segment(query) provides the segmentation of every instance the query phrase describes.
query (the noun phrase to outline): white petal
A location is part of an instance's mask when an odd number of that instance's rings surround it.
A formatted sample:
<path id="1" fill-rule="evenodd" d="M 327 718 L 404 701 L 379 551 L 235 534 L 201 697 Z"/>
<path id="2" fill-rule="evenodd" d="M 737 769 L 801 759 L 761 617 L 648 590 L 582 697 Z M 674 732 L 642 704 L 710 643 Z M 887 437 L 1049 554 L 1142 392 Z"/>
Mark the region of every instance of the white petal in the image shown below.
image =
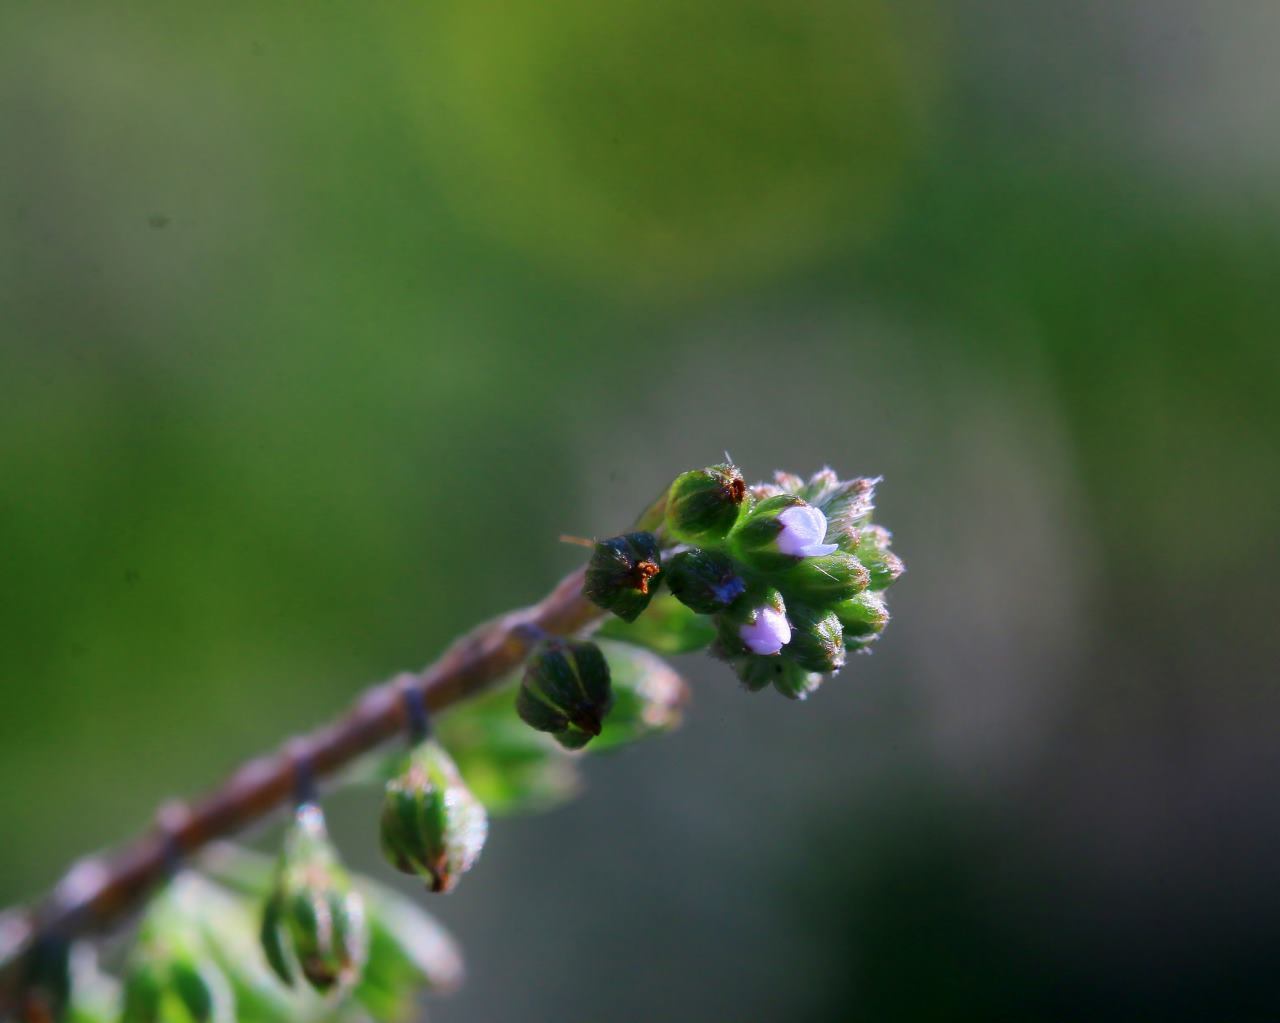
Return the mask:
<path id="1" fill-rule="evenodd" d="M 791 628 L 784 614 L 769 607 L 758 608 L 755 621 L 740 627 L 739 634 L 745 645 L 754 653 L 760 655 L 776 655 L 791 639 Z"/>
<path id="2" fill-rule="evenodd" d="M 786 509 L 777 517 L 783 528 L 776 539 L 777 547 L 782 553 L 800 557 L 829 553 L 835 550 L 835 545 L 823 545 L 827 527 L 826 517 L 820 509 L 805 505 L 798 505 Z"/>

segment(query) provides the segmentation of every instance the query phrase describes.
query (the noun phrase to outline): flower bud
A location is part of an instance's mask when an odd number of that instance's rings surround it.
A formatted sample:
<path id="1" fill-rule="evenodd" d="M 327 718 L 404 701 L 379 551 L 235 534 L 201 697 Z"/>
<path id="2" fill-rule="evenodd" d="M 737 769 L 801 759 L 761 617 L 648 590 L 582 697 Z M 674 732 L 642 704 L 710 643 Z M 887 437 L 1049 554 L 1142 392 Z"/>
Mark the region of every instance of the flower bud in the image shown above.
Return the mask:
<path id="1" fill-rule="evenodd" d="M 606 652 L 610 668 L 613 705 L 599 738 L 591 747 L 592 753 L 610 750 L 648 736 L 672 730 L 679 725 L 689 692 L 685 681 L 660 658 L 645 650 L 619 642 L 606 642 L 601 645 Z"/>
<path id="2" fill-rule="evenodd" d="M 609 666 L 599 648 L 593 642 L 550 639 L 543 642 L 528 659 L 517 699 L 517 711 L 522 720 L 537 730 L 549 732 L 567 749 L 580 749 L 599 733 L 612 704 Z"/>
<path id="3" fill-rule="evenodd" d="M 776 655 L 791 641 L 792 634 L 783 599 L 778 590 L 768 590 L 761 594 L 748 594 L 733 609 L 718 618 L 719 631 L 718 640 L 719 652 L 730 659 L 749 654 L 765 657 Z"/>
<path id="4" fill-rule="evenodd" d="M 464 784 L 452 759 L 437 742 L 430 740 L 419 743 L 409 754 L 403 773 L 386 784 L 381 819 L 381 844 L 385 856 L 397 870 L 422 877 L 432 892 L 448 892 L 477 859 L 487 836 L 488 820 L 484 807 Z"/>
<path id="5" fill-rule="evenodd" d="M 819 509 L 807 504 L 799 497 L 784 493 L 765 499 L 755 506 L 734 531 L 732 540 L 735 550 L 745 561 L 762 570 L 778 570 L 787 568 L 804 559 L 829 555 L 837 549 L 836 545 L 824 542 L 827 529 L 826 517 Z"/>
<path id="6" fill-rule="evenodd" d="M 693 547 L 678 554 L 670 560 L 665 577 L 672 594 L 690 609 L 701 614 L 712 614 L 728 608 L 746 589 L 746 583 L 738 573 L 733 561 L 722 554 Z"/>
<path id="7" fill-rule="evenodd" d="M 871 590 L 884 590 L 906 570 L 902 560 L 889 549 L 891 535 L 888 530 L 876 525 L 863 525 L 852 532 L 847 547 L 868 569 Z"/>
<path id="8" fill-rule="evenodd" d="M 808 607 L 793 604 L 789 610 L 792 627 L 792 640 L 786 650 L 786 657 L 807 671 L 823 674 L 831 674 L 839 670 L 845 662 L 845 653 L 841 623 L 834 612 L 819 612 Z"/>
<path id="9" fill-rule="evenodd" d="M 834 611 L 842 625 L 846 643 L 856 640 L 860 646 L 883 630 L 889 619 L 889 614 L 883 598 L 879 593 L 868 590 L 836 605 Z"/>
<path id="10" fill-rule="evenodd" d="M 793 566 L 779 582 L 793 598 L 818 607 L 826 607 L 849 598 L 867 588 L 869 580 L 868 571 L 857 558 L 842 552 L 807 559 Z"/>
<path id="11" fill-rule="evenodd" d="M 284 983 L 291 986 L 298 971 L 314 989 L 322 993 L 349 988 L 358 977 L 366 957 L 368 940 L 363 899 L 353 888 L 329 839 L 320 807 L 306 803 L 297 809 L 285 837 L 282 853 L 262 920 L 261 939 L 269 964 Z"/>
<path id="12" fill-rule="evenodd" d="M 650 532 L 636 532 L 596 542 L 587 567 L 583 592 L 586 597 L 602 609 L 610 611 L 627 622 L 634 621 L 649 605 L 662 568 L 656 537 Z"/>
<path id="13" fill-rule="evenodd" d="M 802 700 L 819 687 L 824 677 L 820 674 L 807 671 L 794 661 L 784 657 L 748 656 L 735 660 L 734 668 L 744 686 L 754 692 L 771 685 L 781 694 L 791 699 Z"/>
<path id="14" fill-rule="evenodd" d="M 703 469 L 686 472 L 676 478 L 668 493 L 666 511 L 666 526 L 672 537 L 687 542 L 713 542 L 723 539 L 736 524 L 747 495 L 746 483 L 737 467 L 729 464 L 720 464 Z"/>

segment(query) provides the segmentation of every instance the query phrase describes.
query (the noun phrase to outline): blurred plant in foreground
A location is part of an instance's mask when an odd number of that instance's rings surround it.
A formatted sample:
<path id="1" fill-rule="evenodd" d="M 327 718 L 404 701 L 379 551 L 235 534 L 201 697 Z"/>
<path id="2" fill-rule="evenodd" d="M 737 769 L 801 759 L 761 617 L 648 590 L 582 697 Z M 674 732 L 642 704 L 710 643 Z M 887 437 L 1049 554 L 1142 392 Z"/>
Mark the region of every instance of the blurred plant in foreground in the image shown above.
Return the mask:
<path id="1" fill-rule="evenodd" d="M 608 751 L 679 724 L 688 687 L 656 654 L 709 648 L 752 692 L 771 686 L 786 697 L 803 700 L 877 638 L 889 620 L 881 592 L 904 571 L 884 529 L 871 522 L 875 479 L 842 480 L 827 468 L 807 480 L 780 472 L 771 483 L 748 486 L 735 465 L 722 464 L 683 473 L 626 535 L 590 542 L 590 561 L 533 608 L 510 613 L 466 635 L 421 675 L 404 675 L 367 693 L 345 719 L 313 735 L 290 741 L 277 756 L 249 763 L 201 805 L 166 804 L 152 833 L 113 860 L 89 859 L 74 867 L 43 906 L 0 917 L 0 1006 L 30 1020 L 144 1023 L 179 1021 L 404 1020 L 416 1017 L 420 991 L 448 991 L 462 980 L 461 958 L 443 927 L 409 901 L 347 871 L 327 833 L 315 782 L 399 732 L 408 734 L 409 749 L 387 761 L 381 825 L 382 850 L 395 869 L 421 877 L 430 892 L 449 892 L 478 861 L 492 814 L 544 808 L 573 795 L 581 750 Z M 154 889 L 119 984 L 100 971 L 86 937 L 115 923 Z M 264 816 L 292 796 L 294 805 L 274 869 L 245 849 L 209 843 Z M 432 713 L 466 700 L 435 726 Z M 191 870 L 183 863 L 203 851 Z"/>

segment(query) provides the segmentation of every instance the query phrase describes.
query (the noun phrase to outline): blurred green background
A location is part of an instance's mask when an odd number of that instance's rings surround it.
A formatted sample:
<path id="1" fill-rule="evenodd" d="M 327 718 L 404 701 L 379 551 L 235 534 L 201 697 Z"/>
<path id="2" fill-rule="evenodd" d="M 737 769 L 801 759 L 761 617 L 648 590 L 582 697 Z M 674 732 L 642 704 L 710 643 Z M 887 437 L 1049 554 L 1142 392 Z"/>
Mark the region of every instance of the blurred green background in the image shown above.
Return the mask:
<path id="1" fill-rule="evenodd" d="M 131 835 L 164 796 L 200 792 L 240 760 L 342 709 L 364 684 L 424 662 L 472 622 L 537 597 L 581 556 L 556 536 L 616 532 L 678 471 L 732 454 L 753 478 L 779 467 L 885 475 L 879 512 L 911 570 L 890 596 L 896 619 L 878 648 L 804 705 L 740 692 L 726 669 L 702 657 L 684 662 L 698 700 L 678 735 L 593 764 L 588 794 L 555 814 L 498 822 L 479 868 L 436 909 L 465 942 L 472 976 L 464 993 L 431 1009 L 435 1020 L 1260 1019 L 1280 1016 L 1272 955 L 1280 938 L 1278 511 L 1280 496 L 1280 148 L 1274 128 L 1280 8 L 1264 1 L 1088 3 L 648 0 L 188 6 L 8 1 L 0 7 L 0 630 L 0 904 L 34 897 L 77 854 Z M 369 793 L 337 797 L 334 823 L 353 862 L 378 872 Z"/>

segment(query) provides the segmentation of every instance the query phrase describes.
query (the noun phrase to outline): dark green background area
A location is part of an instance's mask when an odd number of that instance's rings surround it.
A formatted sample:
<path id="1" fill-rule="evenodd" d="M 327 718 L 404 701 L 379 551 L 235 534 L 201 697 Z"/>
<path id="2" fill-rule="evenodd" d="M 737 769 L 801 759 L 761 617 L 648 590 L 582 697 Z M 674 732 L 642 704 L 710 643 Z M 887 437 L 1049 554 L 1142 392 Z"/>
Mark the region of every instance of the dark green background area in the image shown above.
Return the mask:
<path id="1" fill-rule="evenodd" d="M 681 660 L 697 699 L 678 735 L 590 764 L 586 796 L 549 816 L 498 822 L 478 868 L 436 909 L 465 942 L 472 979 L 433 1019 L 1267 1019 L 1280 1011 L 1266 951 L 1280 938 L 1276 594 L 1280 432 L 1280 154 L 1272 127 L 1280 17 L 1269 3 L 905 4 L 865 0 L 269 6 L 15 3 L 0 8 L 0 778 L 0 904 L 34 897 L 79 853 L 126 838 L 165 796 L 195 794 L 246 757 L 341 710 L 364 684 L 427 661 L 464 627 L 540 595 L 581 553 L 556 537 L 616 532 L 679 471 L 732 455 L 752 478 L 782 468 L 885 475 L 879 512 L 907 563 L 885 640 L 804 705 L 739 692 L 726 669 L 704 658 Z M 379 874 L 369 792 L 337 797 L 334 824 L 353 863 Z"/>

